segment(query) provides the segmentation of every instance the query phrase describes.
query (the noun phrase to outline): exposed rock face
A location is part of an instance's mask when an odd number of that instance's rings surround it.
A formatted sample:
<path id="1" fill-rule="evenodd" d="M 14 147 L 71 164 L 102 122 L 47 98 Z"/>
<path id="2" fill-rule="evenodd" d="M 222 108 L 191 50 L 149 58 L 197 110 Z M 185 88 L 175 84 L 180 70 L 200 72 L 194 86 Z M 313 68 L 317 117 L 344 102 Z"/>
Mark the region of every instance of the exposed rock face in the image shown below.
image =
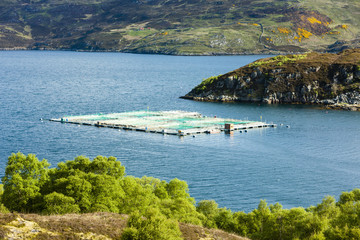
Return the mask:
<path id="1" fill-rule="evenodd" d="M 59 234 L 48 231 L 47 230 L 40 227 L 36 222 L 24 220 L 23 218 L 19 217 L 18 216 L 15 220 L 4 226 L 4 228 L 8 230 L 8 232 L 4 239 L 8 239 L 16 240 L 25 239 L 36 239 L 36 236 L 40 233 L 45 232 L 50 236 L 55 237 L 59 235 Z"/>
<path id="2" fill-rule="evenodd" d="M 344 104 L 360 104 L 360 49 L 354 50 L 346 50 L 338 54 L 324 54 L 312 53 L 300 55 L 295 55 L 279 56 L 272 58 L 262 59 L 229 73 L 217 77 L 213 77 L 205 80 L 185 96 L 183 98 L 191 99 L 201 101 L 248 101 L 270 103 L 291 103 L 322 104 L 326 105 L 343 103 Z"/>

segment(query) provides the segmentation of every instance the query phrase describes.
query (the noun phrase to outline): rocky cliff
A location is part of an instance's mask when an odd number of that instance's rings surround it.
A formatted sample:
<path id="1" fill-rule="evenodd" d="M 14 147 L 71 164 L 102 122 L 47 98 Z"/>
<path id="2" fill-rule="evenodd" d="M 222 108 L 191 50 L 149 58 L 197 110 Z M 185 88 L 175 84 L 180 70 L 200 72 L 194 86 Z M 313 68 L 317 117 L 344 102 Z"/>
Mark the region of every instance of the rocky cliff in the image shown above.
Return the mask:
<path id="1" fill-rule="evenodd" d="M 314 53 L 310 53 L 298 55 L 288 55 L 284 56 L 280 55 L 275 57 L 262 59 L 223 75 L 206 79 L 182 98 L 203 101 L 237 101 L 273 103 L 289 103 L 320 104 L 352 110 L 359 109 L 360 99 L 360 49 L 353 49 L 351 50 L 345 50 L 337 54 L 325 53 L 327 54 Z"/>

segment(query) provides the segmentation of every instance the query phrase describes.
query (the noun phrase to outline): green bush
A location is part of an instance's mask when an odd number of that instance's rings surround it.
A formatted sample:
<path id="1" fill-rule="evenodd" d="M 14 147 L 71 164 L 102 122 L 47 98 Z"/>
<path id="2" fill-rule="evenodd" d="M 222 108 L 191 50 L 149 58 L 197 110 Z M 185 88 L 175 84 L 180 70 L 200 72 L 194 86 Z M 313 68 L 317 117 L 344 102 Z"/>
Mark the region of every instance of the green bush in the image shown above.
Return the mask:
<path id="1" fill-rule="evenodd" d="M 75 205 L 75 201 L 72 197 L 68 197 L 60 193 L 54 192 L 50 194 L 49 194 L 44 197 L 45 207 L 44 212 L 48 214 L 61 214 L 72 213 L 76 213 L 80 212 L 80 208 L 76 203 Z"/>
<path id="2" fill-rule="evenodd" d="M 38 160 L 35 155 L 31 154 L 27 156 L 21 153 L 13 154 L 8 159 L 7 166 L 5 170 L 5 175 L 2 179 L 2 183 L 4 184 L 4 191 L 2 197 L 3 204 L 10 210 L 22 212 L 30 212 L 38 210 L 41 202 L 41 189 L 48 180 L 48 168 L 50 165 L 45 159 L 41 161 Z"/>
<path id="3" fill-rule="evenodd" d="M 141 216 L 139 212 L 134 212 L 130 217 L 128 221 L 128 227 L 125 229 L 121 239 L 124 240 L 178 240 L 182 239 L 180 230 L 177 221 L 171 219 L 167 219 L 165 216 L 160 213 L 158 209 L 151 208 L 146 211 L 145 216 Z"/>
<path id="4" fill-rule="evenodd" d="M 128 228 L 125 228 L 121 236 L 121 240 L 135 240 L 139 239 L 138 236 L 138 230 L 136 228 L 130 227 L 126 227 Z"/>
<path id="5" fill-rule="evenodd" d="M 8 208 L 11 211 L 56 214 L 95 212 L 99 211 L 131 214 L 138 210 L 143 216 L 150 207 L 156 209 L 168 218 L 176 219 L 185 222 L 202 225 L 204 216 L 196 211 L 195 200 L 190 197 L 187 183 L 178 179 L 174 179 L 168 182 L 149 177 L 137 178 L 130 176 L 125 176 L 125 169 L 116 158 L 99 156 L 91 160 L 81 155 L 72 160 L 59 163 L 57 167 L 49 169 L 49 165 L 46 160 L 39 161 L 35 155 L 30 154 L 26 156 L 21 153 L 10 155 L 3 182 L 5 190 L 0 186 L 0 196 L 4 205 L 3 212 Z"/>

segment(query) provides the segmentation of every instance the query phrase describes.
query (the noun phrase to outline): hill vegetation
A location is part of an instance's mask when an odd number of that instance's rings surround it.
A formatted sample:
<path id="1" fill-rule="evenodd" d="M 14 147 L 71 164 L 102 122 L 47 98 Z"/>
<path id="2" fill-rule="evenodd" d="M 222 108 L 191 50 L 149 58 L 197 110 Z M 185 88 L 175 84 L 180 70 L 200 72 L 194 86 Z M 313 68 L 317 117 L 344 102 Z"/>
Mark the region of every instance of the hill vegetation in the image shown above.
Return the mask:
<path id="1" fill-rule="evenodd" d="M 0 2 L 0 49 L 57 49 L 95 51 L 116 51 L 140 53 L 153 53 L 191 55 L 235 54 L 304 52 L 308 50 L 323 51 L 339 51 L 345 48 L 360 46 L 359 37 L 360 30 L 359 23 L 360 2 L 356 0 L 345 0 L 341 1 L 325 0 L 318 1 L 308 0 L 256 0 L 201 0 L 197 1 L 191 0 L 124 0 L 120 1 L 110 0 L 5 0 Z"/>
<path id="2" fill-rule="evenodd" d="M 73 160 L 59 163 L 56 168 L 50 168 L 46 160 L 39 161 L 35 155 L 30 154 L 26 156 L 20 153 L 10 155 L 3 179 L 3 191 L 1 191 L 0 220 L 0 238 L 11 239 L 19 235 L 39 239 L 174 239 L 241 239 L 241 237 L 225 233 L 214 229 L 220 229 L 253 239 L 360 239 L 360 190 L 356 189 L 350 192 L 343 192 L 338 202 L 332 196 L 325 197 L 321 203 L 306 209 L 299 207 L 285 210 L 279 203 L 268 205 L 264 199 L 260 201 L 258 208 L 249 213 L 241 212 L 233 212 L 229 209 L 219 207 L 214 200 L 203 200 L 196 203 L 189 193 L 186 182 L 175 179 L 168 182 L 149 177 L 137 178 L 125 175 L 125 169 L 116 158 L 99 156 L 91 160 L 83 156 L 77 157 Z M 204 226 L 213 229 L 204 229 L 199 226 Z M 21 212 L 21 215 L 8 212 Z"/>
<path id="3" fill-rule="evenodd" d="M 296 55 L 281 55 L 270 58 L 261 59 L 226 74 L 206 79 L 187 94 L 184 98 L 202 101 L 249 101 L 269 103 L 297 103 L 320 104 L 333 108 L 341 108 L 349 110 L 360 110 L 360 49 L 349 49 L 337 54 L 326 53 L 326 54 L 314 53 L 316 52 Z"/>

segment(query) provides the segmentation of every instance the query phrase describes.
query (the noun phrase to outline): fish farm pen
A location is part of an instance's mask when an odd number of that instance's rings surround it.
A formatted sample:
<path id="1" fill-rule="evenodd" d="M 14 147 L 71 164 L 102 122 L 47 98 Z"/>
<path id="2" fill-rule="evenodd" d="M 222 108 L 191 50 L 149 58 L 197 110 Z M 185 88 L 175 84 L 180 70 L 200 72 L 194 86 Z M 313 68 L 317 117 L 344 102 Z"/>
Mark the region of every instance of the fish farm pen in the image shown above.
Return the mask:
<path id="1" fill-rule="evenodd" d="M 104 127 L 127 130 L 131 130 L 147 132 L 182 136 L 205 133 L 217 133 L 223 131 L 229 132 L 236 130 L 270 127 L 276 127 L 276 124 L 268 124 L 263 122 L 243 120 L 229 119 L 203 116 L 197 112 L 175 111 L 135 111 L 131 112 L 116 113 L 104 114 L 85 115 L 73 116 L 66 116 L 56 119 L 50 119 L 50 121 L 58 122 L 93 126 L 100 127 Z"/>

